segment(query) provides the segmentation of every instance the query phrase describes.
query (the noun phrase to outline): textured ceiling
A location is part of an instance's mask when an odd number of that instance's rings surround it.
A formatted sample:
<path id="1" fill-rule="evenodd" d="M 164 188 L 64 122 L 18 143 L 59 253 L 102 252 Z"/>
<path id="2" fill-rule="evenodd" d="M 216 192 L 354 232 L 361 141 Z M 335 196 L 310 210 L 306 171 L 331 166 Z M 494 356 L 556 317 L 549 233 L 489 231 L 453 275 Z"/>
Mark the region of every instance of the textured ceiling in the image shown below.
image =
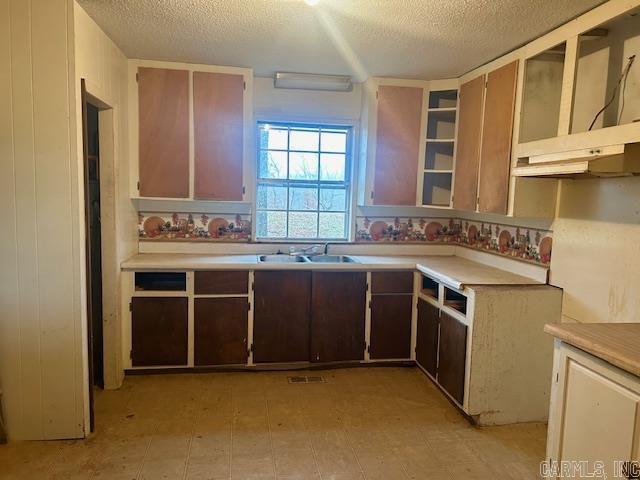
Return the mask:
<path id="1" fill-rule="evenodd" d="M 542 34 L 602 2 L 598 0 L 321 0 L 317 6 L 310 7 L 301 0 L 79 0 L 80 4 L 130 58 L 138 58 L 250 67 L 260 76 L 270 76 L 276 71 L 341 74 L 349 74 L 361 79 L 371 76 L 387 76 L 430 79 L 458 76 Z"/>

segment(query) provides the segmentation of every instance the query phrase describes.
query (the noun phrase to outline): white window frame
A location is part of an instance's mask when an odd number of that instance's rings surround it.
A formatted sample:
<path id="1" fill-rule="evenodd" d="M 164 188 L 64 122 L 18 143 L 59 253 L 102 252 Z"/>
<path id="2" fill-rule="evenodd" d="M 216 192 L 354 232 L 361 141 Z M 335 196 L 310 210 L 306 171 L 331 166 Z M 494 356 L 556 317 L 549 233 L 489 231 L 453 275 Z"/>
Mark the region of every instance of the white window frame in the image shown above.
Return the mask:
<path id="1" fill-rule="evenodd" d="M 342 243 L 350 243 L 353 237 L 355 229 L 354 221 L 355 215 L 355 185 L 354 180 L 357 174 L 357 162 L 354 155 L 357 150 L 358 128 L 357 123 L 347 122 L 343 120 L 299 120 L 283 118 L 257 118 L 255 125 L 255 147 L 253 207 L 253 242 L 258 243 L 317 243 L 321 242 Z M 257 216 L 258 185 L 267 183 L 292 185 L 298 183 L 302 185 L 307 184 L 320 185 L 344 185 L 346 189 L 345 216 L 345 238 L 327 238 L 323 237 L 309 238 L 281 237 L 274 238 L 258 236 Z M 340 182 L 296 180 L 259 179 L 260 143 L 260 124 L 270 124 L 276 127 L 341 129 L 348 130 L 347 139 L 347 145 L 345 153 L 345 182 Z M 287 212 L 291 211 L 287 206 Z M 322 152 L 319 147 L 318 153 Z M 315 210 L 308 210 L 309 213 Z"/>

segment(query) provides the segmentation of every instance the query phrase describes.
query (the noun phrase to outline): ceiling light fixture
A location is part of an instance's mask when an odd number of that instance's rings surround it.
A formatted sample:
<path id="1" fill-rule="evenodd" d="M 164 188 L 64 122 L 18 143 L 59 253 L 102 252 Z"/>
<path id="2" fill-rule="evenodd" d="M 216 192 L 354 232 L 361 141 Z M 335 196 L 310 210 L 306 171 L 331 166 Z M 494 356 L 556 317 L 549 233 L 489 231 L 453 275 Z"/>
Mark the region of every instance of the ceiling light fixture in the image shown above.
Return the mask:
<path id="1" fill-rule="evenodd" d="M 331 91 L 336 91 L 347 92 L 353 89 L 351 76 L 314 74 L 293 73 L 283 72 L 276 72 L 274 79 L 274 88 L 297 89 Z"/>
<path id="2" fill-rule="evenodd" d="M 318 4 L 320 0 L 304 0 L 306 4 L 310 6 L 314 6 Z"/>

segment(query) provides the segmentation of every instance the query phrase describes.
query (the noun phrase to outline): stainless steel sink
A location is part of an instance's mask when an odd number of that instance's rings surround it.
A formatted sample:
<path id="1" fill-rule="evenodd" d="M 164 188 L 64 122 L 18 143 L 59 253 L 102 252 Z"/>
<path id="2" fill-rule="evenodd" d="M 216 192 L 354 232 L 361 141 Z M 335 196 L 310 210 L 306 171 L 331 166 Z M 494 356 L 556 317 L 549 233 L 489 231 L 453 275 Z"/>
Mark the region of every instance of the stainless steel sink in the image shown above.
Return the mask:
<path id="1" fill-rule="evenodd" d="M 269 263 L 304 263 L 308 261 L 305 257 L 301 255 L 293 256 L 282 254 L 274 254 L 272 255 L 263 255 L 259 256 L 259 261 Z"/>
<path id="2" fill-rule="evenodd" d="M 315 256 L 307 256 L 308 262 L 319 263 L 360 263 L 353 258 L 349 256 L 343 255 L 317 255 Z"/>

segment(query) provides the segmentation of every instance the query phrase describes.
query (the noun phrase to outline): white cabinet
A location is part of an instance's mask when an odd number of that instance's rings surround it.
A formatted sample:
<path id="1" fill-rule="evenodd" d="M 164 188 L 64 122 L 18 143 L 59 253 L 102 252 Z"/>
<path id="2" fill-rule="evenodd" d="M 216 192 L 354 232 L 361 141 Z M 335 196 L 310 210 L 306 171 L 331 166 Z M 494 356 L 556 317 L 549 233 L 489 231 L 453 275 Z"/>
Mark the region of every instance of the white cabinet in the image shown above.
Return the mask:
<path id="1" fill-rule="evenodd" d="M 608 478 L 639 478 L 632 476 L 619 476 L 625 463 L 640 460 L 640 379 L 617 368 L 589 354 L 557 340 L 555 350 L 552 392 L 547 451 L 547 464 L 556 479 L 559 475 L 552 468 L 572 467 L 586 461 L 589 469 L 602 469 Z"/>

